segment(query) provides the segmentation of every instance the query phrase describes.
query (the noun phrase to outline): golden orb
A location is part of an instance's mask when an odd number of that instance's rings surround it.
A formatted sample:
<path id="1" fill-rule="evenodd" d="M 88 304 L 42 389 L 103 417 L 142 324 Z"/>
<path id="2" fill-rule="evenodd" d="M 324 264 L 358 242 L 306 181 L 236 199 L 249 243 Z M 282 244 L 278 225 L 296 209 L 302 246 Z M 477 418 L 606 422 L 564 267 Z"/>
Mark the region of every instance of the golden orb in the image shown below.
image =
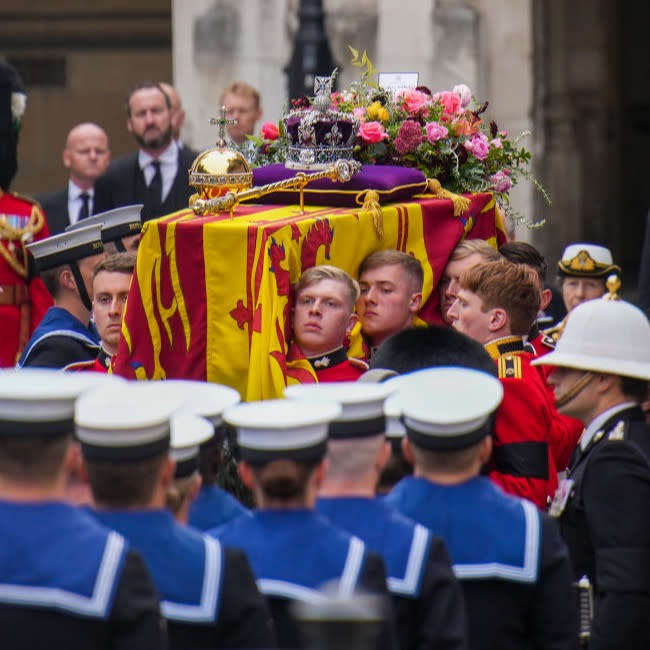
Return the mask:
<path id="1" fill-rule="evenodd" d="M 220 197 L 229 192 L 238 192 L 252 187 L 253 175 L 249 164 L 243 155 L 236 150 L 221 146 L 217 146 L 206 150 L 198 155 L 189 171 L 189 185 L 197 189 L 197 193 L 190 198 L 190 207 L 196 199 L 211 199 Z"/>

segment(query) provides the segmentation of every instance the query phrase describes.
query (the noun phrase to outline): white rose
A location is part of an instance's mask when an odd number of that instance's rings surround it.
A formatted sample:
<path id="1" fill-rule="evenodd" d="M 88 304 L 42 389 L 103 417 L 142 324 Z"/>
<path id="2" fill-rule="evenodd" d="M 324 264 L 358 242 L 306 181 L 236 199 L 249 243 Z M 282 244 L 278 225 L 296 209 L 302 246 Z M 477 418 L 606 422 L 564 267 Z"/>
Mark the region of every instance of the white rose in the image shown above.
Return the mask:
<path id="1" fill-rule="evenodd" d="M 461 99 L 461 105 L 464 109 L 469 105 L 472 100 L 472 92 L 468 86 L 464 84 L 459 84 L 454 87 L 452 92 L 458 95 Z"/>
<path id="2" fill-rule="evenodd" d="M 25 111 L 26 105 L 26 95 L 23 93 L 14 92 L 11 96 L 11 110 L 13 118 L 19 120 L 21 119 Z"/>

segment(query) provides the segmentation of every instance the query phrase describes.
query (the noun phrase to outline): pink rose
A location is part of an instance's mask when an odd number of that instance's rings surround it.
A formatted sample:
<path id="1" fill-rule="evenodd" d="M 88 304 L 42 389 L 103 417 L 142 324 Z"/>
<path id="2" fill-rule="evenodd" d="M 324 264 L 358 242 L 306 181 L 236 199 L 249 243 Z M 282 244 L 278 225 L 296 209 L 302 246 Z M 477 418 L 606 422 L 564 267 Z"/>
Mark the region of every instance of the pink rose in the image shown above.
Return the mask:
<path id="1" fill-rule="evenodd" d="M 262 125 L 261 130 L 261 134 L 264 139 L 271 140 L 276 140 L 279 136 L 279 130 L 276 124 L 272 122 L 267 122 Z"/>
<path id="2" fill-rule="evenodd" d="M 362 123 L 366 121 L 366 109 L 363 107 L 358 107 L 353 109 L 353 113 L 356 118 Z"/>
<path id="3" fill-rule="evenodd" d="M 460 96 L 454 92 L 446 91 L 434 93 L 433 100 L 439 102 L 443 107 L 445 117 L 451 118 L 463 112 L 463 108 Z"/>
<path id="4" fill-rule="evenodd" d="M 464 143 L 465 148 L 475 156 L 479 160 L 483 160 L 488 156 L 490 147 L 487 137 L 482 133 L 478 133 L 474 135 Z"/>
<path id="5" fill-rule="evenodd" d="M 416 116 L 425 110 L 430 104 L 431 99 L 426 93 L 412 89 L 407 89 L 399 93 L 401 107 L 410 114 Z"/>
<path id="6" fill-rule="evenodd" d="M 469 105 L 472 100 L 472 92 L 468 86 L 464 84 L 459 84 L 453 87 L 452 92 L 456 94 L 460 97 L 462 107 L 465 108 Z"/>
<path id="7" fill-rule="evenodd" d="M 365 142 L 372 143 L 377 143 L 388 137 L 388 135 L 380 122 L 374 121 L 361 123 L 358 134 Z"/>
<path id="8" fill-rule="evenodd" d="M 501 138 L 494 138 L 490 143 L 492 147 L 496 148 L 501 149 L 503 145 L 502 142 Z"/>
<path id="9" fill-rule="evenodd" d="M 426 124 L 425 127 L 428 139 L 432 144 L 439 140 L 447 137 L 448 133 L 448 129 L 444 126 L 439 123 L 434 121 Z"/>
<path id="10" fill-rule="evenodd" d="M 490 177 L 491 189 L 497 192 L 502 193 L 506 192 L 510 190 L 512 186 L 512 182 L 510 178 L 510 170 L 505 169 L 494 174 Z"/>

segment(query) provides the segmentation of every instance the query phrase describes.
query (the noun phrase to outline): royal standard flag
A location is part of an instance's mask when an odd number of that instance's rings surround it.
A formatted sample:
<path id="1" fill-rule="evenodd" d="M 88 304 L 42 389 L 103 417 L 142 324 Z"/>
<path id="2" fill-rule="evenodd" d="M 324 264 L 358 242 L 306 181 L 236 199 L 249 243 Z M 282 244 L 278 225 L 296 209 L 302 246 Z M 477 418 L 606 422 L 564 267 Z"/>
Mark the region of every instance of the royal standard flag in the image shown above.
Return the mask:
<path id="1" fill-rule="evenodd" d="M 361 209 L 308 206 L 302 214 L 297 206 L 240 205 L 232 219 L 228 214 L 200 218 L 187 209 L 145 224 L 124 318 L 122 336 L 112 370 L 128 378 L 151 379 L 182 378 L 219 382 L 236 388 L 247 401 L 281 396 L 286 384 L 315 380 L 308 362 L 286 360 L 291 334 L 292 287 L 305 268 L 326 263 L 338 266 L 356 278 L 361 260 L 376 250 L 392 248 L 414 255 L 422 262 L 424 273 L 423 306 L 419 313 L 420 323 L 440 322 L 436 284 L 456 243 L 465 238 L 483 238 L 497 247 L 507 238 L 491 194 L 471 195 L 470 208 L 460 217 L 454 217 L 451 200 L 422 199 L 382 207 L 383 231 L 380 236 L 372 214 Z M 352 340 L 352 356 L 360 341 Z"/>

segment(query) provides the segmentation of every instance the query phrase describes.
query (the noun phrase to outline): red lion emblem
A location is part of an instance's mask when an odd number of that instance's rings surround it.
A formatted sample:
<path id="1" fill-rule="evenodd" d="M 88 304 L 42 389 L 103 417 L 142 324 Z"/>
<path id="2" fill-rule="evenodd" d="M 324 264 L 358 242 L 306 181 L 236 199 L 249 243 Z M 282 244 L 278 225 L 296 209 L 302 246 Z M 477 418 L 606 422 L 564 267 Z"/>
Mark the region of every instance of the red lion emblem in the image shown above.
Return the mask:
<path id="1" fill-rule="evenodd" d="M 316 265 L 316 260 L 318 251 L 321 246 L 325 246 L 325 258 L 330 260 L 330 247 L 333 240 L 333 229 L 330 225 L 329 220 L 325 218 L 317 220 L 309 229 L 303 241 L 301 249 L 301 267 L 303 271 Z"/>

